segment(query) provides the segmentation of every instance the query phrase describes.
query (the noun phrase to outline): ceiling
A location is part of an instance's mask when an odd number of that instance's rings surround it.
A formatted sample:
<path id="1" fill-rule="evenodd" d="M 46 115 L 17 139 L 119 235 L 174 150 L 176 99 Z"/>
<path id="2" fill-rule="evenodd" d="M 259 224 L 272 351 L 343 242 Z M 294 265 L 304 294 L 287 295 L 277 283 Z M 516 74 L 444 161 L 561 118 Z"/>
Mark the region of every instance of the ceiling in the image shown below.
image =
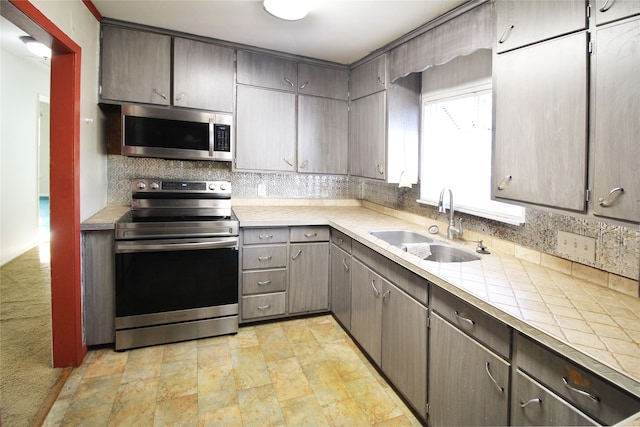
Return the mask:
<path id="1" fill-rule="evenodd" d="M 36 56 L 28 50 L 25 44 L 19 38 L 28 34 L 19 28 L 2 16 L 0 16 L 0 48 L 44 70 L 48 72 L 50 67 L 50 60 Z"/>
<path id="2" fill-rule="evenodd" d="M 250 0 L 165 0 L 161 1 L 147 0 L 93 0 L 92 2 L 103 17 L 126 21 L 278 51 L 345 64 L 350 64 L 427 22 L 464 3 L 467 0 L 297 0 L 310 2 L 311 10 L 304 19 L 297 21 L 286 21 L 273 17 L 263 9 L 262 1 Z"/>

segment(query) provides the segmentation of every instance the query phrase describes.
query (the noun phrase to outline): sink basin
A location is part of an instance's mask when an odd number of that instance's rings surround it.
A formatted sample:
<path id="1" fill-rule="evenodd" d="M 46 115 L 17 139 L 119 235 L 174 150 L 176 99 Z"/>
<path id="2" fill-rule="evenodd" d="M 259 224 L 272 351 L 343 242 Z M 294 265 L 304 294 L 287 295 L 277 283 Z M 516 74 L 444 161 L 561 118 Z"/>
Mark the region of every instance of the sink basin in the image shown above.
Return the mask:
<path id="1" fill-rule="evenodd" d="M 448 263 L 453 262 L 468 262 L 482 259 L 477 255 L 448 245 L 436 244 L 430 246 L 431 255 L 423 259 L 429 261 L 440 262 L 444 262 Z"/>
<path id="2" fill-rule="evenodd" d="M 373 236 L 385 241 L 390 244 L 399 247 L 406 243 L 433 243 L 434 240 L 419 233 L 405 230 L 376 230 L 368 232 Z"/>

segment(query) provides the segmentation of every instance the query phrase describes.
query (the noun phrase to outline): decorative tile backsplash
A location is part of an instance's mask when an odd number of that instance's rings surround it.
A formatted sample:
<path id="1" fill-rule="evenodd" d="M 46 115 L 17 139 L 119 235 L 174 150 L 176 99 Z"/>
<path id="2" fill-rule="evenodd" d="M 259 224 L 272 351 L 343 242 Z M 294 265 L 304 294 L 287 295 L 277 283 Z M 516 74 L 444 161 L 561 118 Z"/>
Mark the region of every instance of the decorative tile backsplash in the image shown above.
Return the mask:
<path id="1" fill-rule="evenodd" d="M 447 222 L 447 214 L 440 214 L 435 207 L 422 205 L 415 202 L 419 197 L 419 184 L 409 188 L 399 188 L 395 185 L 363 178 L 333 175 L 255 173 L 243 172 L 231 172 L 231 163 L 200 161 L 185 161 L 127 157 L 109 154 L 108 167 L 109 173 L 108 204 L 125 205 L 130 203 L 130 178 L 155 178 L 185 180 L 227 180 L 232 182 L 233 196 L 237 198 L 258 198 L 258 184 L 264 184 L 267 198 L 290 199 L 313 198 L 340 199 L 359 199 L 441 221 Z M 514 226 L 461 213 L 455 214 L 463 219 L 465 229 L 509 241 L 551 255 L 560 256 L 557 251 L 557 231 L 565 231 L 591 237 L 596 239 L 596 259 L 591 263 L 576 259 L 571 260 L 602 270 L 638 281 L 640 252 L 640 230 L 637 225 L 626 226 L 590 218 L 532 208 L 526 208 L 526 224 L 519 226 Z"/>

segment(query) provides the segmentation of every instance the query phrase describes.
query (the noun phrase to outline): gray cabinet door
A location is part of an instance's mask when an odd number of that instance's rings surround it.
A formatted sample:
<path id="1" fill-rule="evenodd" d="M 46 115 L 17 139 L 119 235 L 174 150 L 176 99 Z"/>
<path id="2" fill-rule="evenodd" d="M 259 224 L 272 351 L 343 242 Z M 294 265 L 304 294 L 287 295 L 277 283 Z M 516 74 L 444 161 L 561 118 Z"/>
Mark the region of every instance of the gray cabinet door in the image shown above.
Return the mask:
<path id="1" fill-rule="evenodd" d="M 295 171 L 296 161 L 296 94 L 238 85 L 237 90 L 236 121 L 236 168 L 247 170 L 282 171 Z"/>
<path id="2" fill-rule="evenodd" d="M 114 237 L 113 229 L 106 231 L 86 231 L 82 233 L 82 257 L 83 313 L 83 321 L 86 345 L 97 345 L 113 343 L 115 339 L 115 270 Z"/>
<path id="3" fill-rule="evenodd" d="M 347 174 L 348 164 L 348 105 L 347 101 L 307 96 L 298 96 L 298 172 L 312 173 Z"/>
<path id="4" fill-rule="evenodd" d="M 301 94 L 318 96 L 335 99 L 348 100 L 348 94 L 349 74 L 347 69 L 339 69 L 326 67 L 304 63 L 298 63 L 298 93 Z"/>
<path id="5" fill-rule="evenodd" d="M 502 52 L 584 29 L 587 27 L 587 4 L 585 0 L 547 0 L 525 1 L 500 0 L 496 2 L 496 21 L 497 53 Z"/>
<path id="6" fill-rule="evenodd" d="M 233 49 L 202 42 L 176 37 L 174 41 L 174 76 L 173 105 L 177 106 L 228 112 L 233 112 L 234 76 L 234 53 Z"/>
<path id="7" fill-rule="evenodd" d="M 640 75 L 640 56 L 637 51 L 640 40 L 640 18 L 634 20 L 600 29 L 596 32 L 595 101 L 595 136 L 594 209 L 594 214 L 637 222 L 640 220 L 640 122 L 637 115 L 640 110 L 640 85 L 637 80 Z M 622 188 L 623 192 L 613 190 Z M 612 197 L 607 196 L 613 191 Z"/>
<path id="8" fill-rule="evenodd" d="M 597 26 L 635 15 L 640 14 L 640 1 L 636 0 L 595 0 L 594 5 L 596 22 Z"/>
<path id="9" fill-rule="evenodd" d="M 386 118 L 385 92 L 379 92 L 357 100 L 351 103 L 349 137 L 350 141 L 349 156 L 350 174 L 357 176 L 384 180 L 386 176 L 385 172 Z"/>
<path id="10" fill-rule="evenodd" d="M 331 279 L 330 283 L 331 295 L 331 310 L 333 314 L 343 326 L 346 330 L 351 331 L 351 264 L 352 260 L 351 255 L 341 249 L 336 244 L 331 244 Z"/>
<path id="11" fill-rule="evenodd" d="M 269 55 L 238 50 L 237 55 L 237 83 L 281 90 L 295 92 L 297 85 L 297 69 L 296 62 Z"/>
<path id="12" fill-rule="evenodd" d="M 351 71 L 350 82 L 351 88 L 350 93 L 352 101 L 353 100 L 387 89 L 386 74 L 386 55 L 382 55 L 357 67 Z"/>
<path id="13" fill-rule="evenodd" d="M 327 310 L 329 306 L 329 286 L 328 282 L 329 268 L 329 242 L 313 243 L 290 244 L 289 273 L 289 288 L 288 293 L 290 314 Z"/>
<path id="14" fill-rule="evenodd" d="M 495 197 L 579 211 L 585 211 L 587 152 L 587 37 L 586 32 L 494 56 L 494 102 L 493 193 Z"/>
<path id="15" fill-rule="evenodd" d="M 432 312 L 429 351 L 430 356 L 429 375 L 429 404 L 430 408 L 428 417 L 429 425 L 436 427 L 441 426 L 507 426 L 509 406 L 509 378 L 510 364 L 444 320 L 436 314 Z"/>
<path id="16" fill-rule="evenodd" d="M 518 369 L 514 375 L 512 389 L 512 400 L 511 425 L 518 426 L 591 426 L 599 424 L 571 405 Z"/>
<path id="17" fill-rule="evenodd" d="M 382 344 L 381 365 L 382 369 L 394 385 L 423 417 L 426 417 L 427 389 L 427 345 L 428 333 L 427 326 L 428 312 L 427 308 L 413 299 L 393 285 L 387 284 L 382 296 Z"/>
<path id="18" fill-rule="evenodd" d="M 127 101 L 165 105 L 170 105 L 171 75 L 171 36 L 129 29 L 107 26 L 103 26 L 102 30 L 101 63 L 101 98 L 107 100 Z"/>
<path id="19" fill-rule="evenodd" d="M 382 318 L 381 307 L 381 300 L 382 290 L 386 288 L 387 282 L 355 258 L 352 261 L 352 281 L 351 332 L 353 336 L 376 364 L 380 367 L 381 357 L 381 348 L 382 344 L 381 337 L 381 322 Z"/>

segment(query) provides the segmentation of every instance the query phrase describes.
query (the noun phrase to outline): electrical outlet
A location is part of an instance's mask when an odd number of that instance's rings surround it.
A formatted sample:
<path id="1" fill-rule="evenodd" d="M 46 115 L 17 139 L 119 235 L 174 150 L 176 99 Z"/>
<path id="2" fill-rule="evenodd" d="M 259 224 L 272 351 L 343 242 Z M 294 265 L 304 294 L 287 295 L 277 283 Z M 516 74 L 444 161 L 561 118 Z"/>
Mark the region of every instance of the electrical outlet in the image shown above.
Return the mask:
<path id="1" fill-rule="evenodd" d="M 259 197 L 266 197 L 266 185 L 263 183 L 259 183 L 257 187 L 258 198 Z"/>
<path id="2" fill-rule="evenodd" d="M 583 260 L 594 262 L 595 260 L 595 239 L 589 237 L 561 231 L 559 231 L 558 234 L 557 245 L 557 249 L 560 254 L 575 259 L 577 258 Z"/>

